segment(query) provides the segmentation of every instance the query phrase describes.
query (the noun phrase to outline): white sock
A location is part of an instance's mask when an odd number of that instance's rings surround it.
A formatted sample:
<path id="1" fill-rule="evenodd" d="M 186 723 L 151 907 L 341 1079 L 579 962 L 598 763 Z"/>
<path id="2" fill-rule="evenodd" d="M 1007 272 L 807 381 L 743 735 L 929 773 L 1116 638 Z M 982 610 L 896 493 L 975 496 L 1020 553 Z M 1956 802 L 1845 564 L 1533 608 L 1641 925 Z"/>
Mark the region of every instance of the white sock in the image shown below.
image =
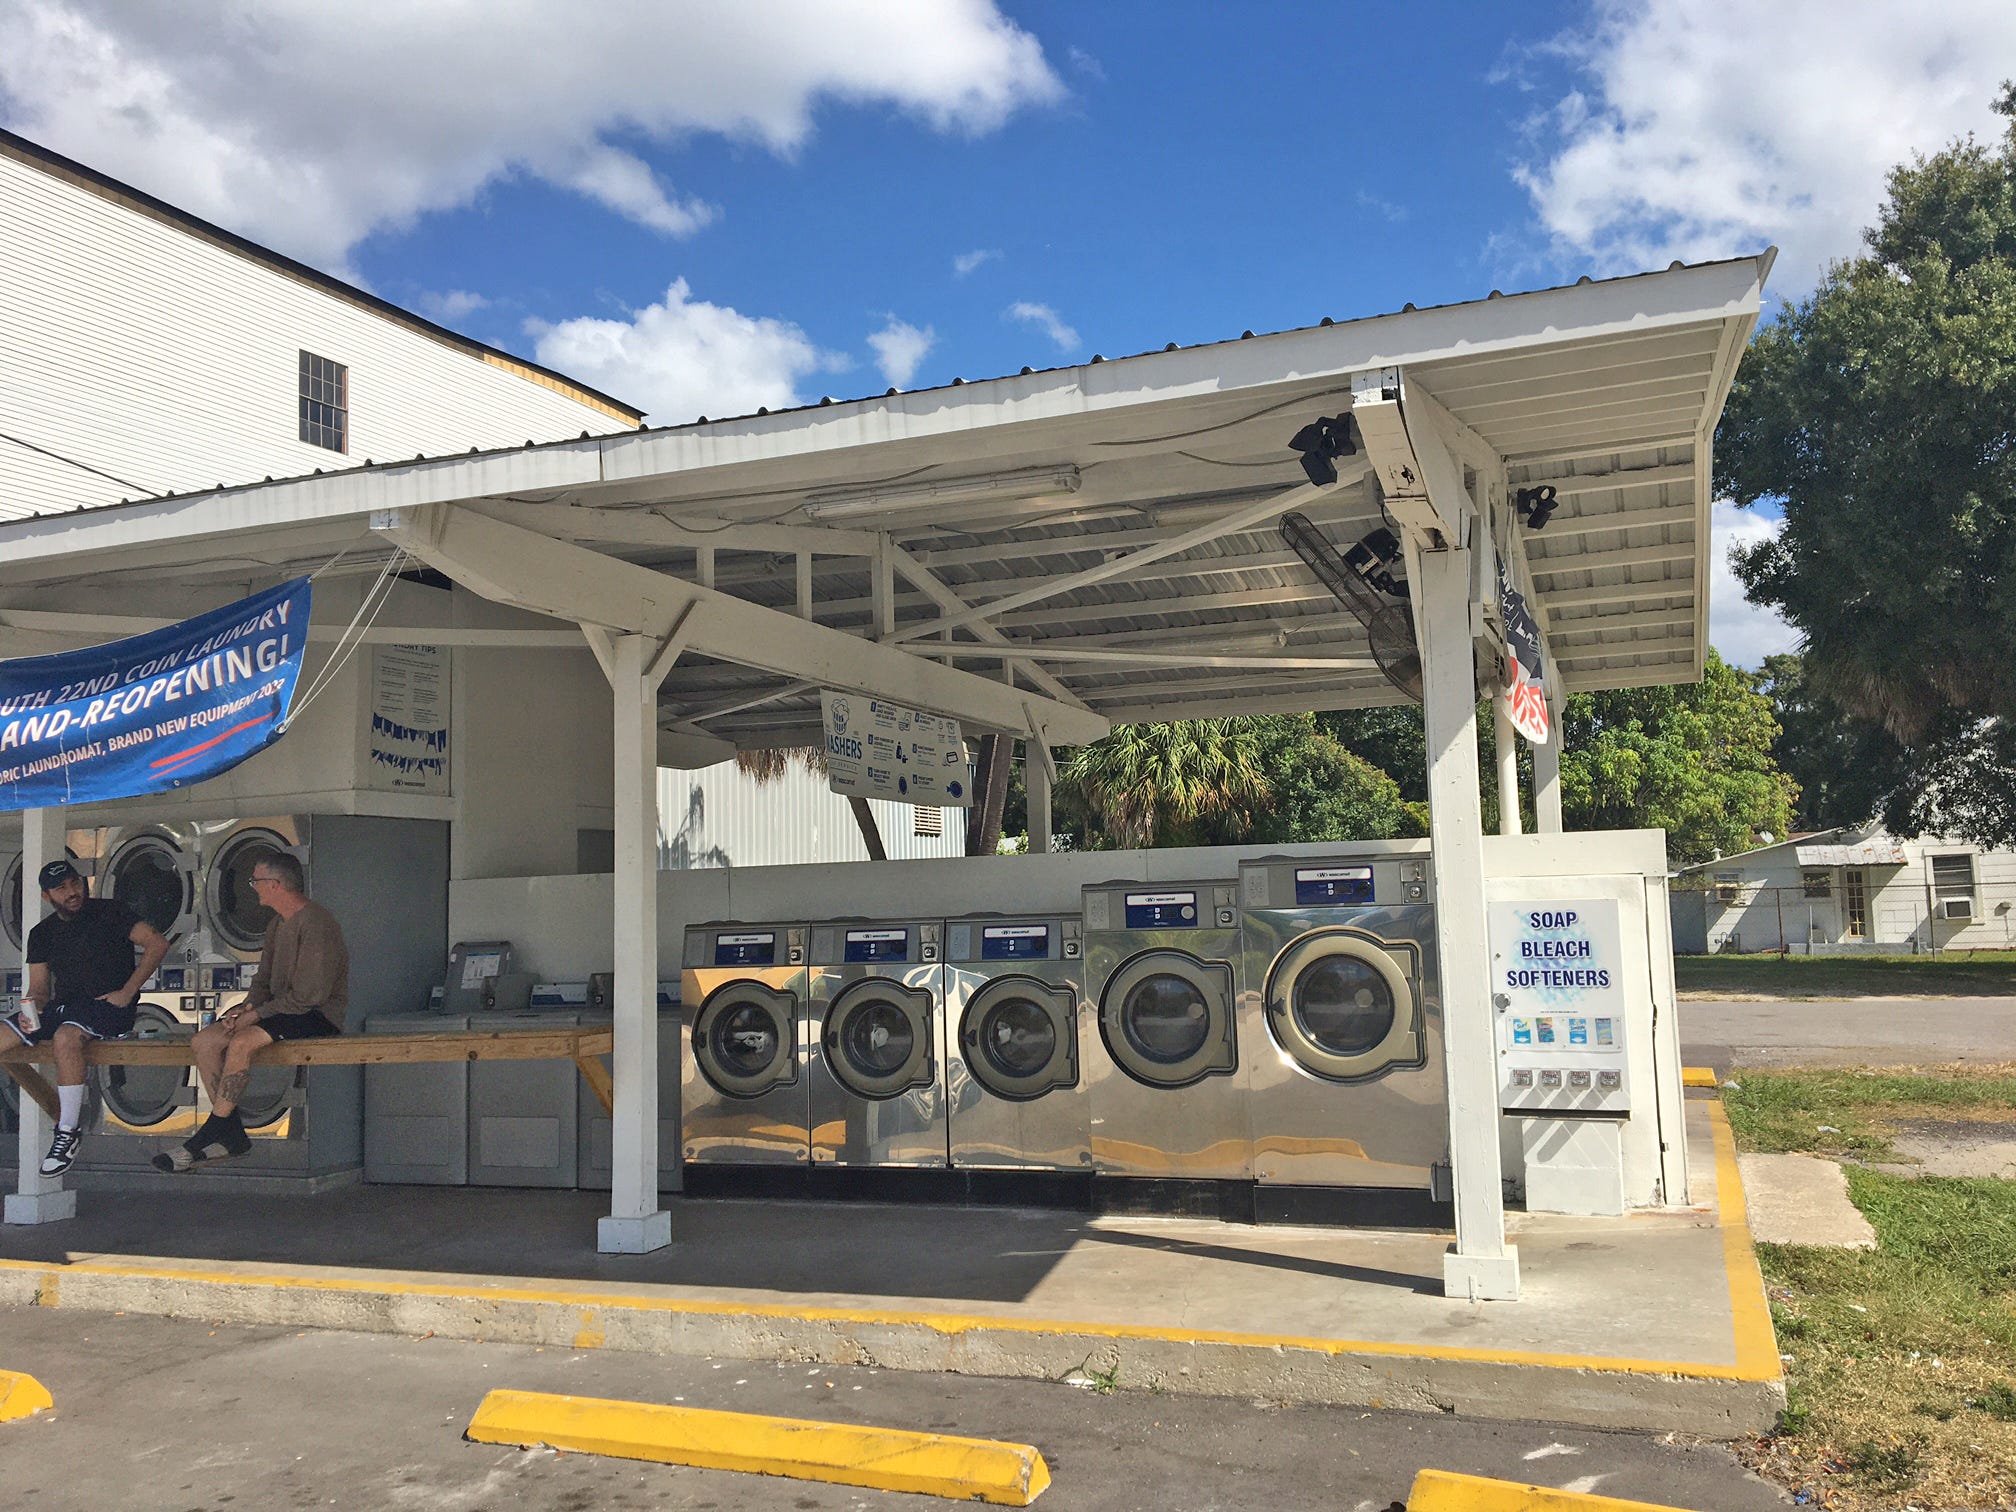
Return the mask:
<path id="1" fill-rule="evenodd" d="M 83 1084 L 62 1085 L 57 1088 L 59 1103 L 58 1127 L 76 1129 L 80 1126 L 85 1089 Z"/>

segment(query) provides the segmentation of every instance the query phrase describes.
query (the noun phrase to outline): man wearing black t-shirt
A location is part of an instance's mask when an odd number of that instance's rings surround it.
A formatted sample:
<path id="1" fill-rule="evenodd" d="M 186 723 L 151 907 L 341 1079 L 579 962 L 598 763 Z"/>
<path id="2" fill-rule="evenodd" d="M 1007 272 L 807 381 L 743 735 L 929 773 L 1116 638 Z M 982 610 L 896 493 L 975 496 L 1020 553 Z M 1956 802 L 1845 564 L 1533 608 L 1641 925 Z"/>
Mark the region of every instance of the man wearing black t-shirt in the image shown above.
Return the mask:
<path id="1" fill-rule="evenodd" d="M 38 874 L 38 884 L 55 913 L 34 926 L 25 944 L 29 978 L 22 1017 L 2 1021 L 25 1043 L 53 1041 L 57 1068 L 59 1111 L 54 1140 L 39 1169 L 45 1176 L 63 1173 L 74 1161 L 78 1151 L 85 1076 L 84 1041 L 123 1037 L 135 1027 L 135 997 L 168 951 L 168 940 L 121 902 L 91 898 L 83 877 L 67 859 L 47 863 Z"/>

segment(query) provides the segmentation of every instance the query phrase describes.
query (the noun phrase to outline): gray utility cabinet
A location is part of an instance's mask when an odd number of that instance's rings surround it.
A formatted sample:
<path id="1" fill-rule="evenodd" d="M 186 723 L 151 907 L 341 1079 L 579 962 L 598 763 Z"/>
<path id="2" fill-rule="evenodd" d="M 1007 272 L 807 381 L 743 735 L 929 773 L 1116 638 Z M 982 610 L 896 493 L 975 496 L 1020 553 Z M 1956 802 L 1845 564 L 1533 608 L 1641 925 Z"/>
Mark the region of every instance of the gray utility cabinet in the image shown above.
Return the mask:
<path id="1" fill-rule="evenodd" d="M 377 1065 L 365 1067 L 364 1174 L 368 1183 L 462 1185 L 469 1183 L 468 1130 L 470 1062 L 454 1062 Z M 428 1013 L 375 1015 L 363 1027 L 366 1035 L 465 1031 L 470 1025 L 468 1017 Z"/>
<path id="2" fill-rule="evenodd" d="M 663 1193 L 683 1191 L 681 1136 L 681 1015 L 676 1006 L 658 1013 L 659 1118 L 658 1157 L 658 1186 Z M 612 1121 L 597 1099 L 582 1086 L 579 1104 L 578 1186 L 582 1189 L 609 1190 L 613 1184 Z M 599 1028 L 613 1021 L 607 1012 L 583 1014 L 581 1023 Z M 611 1057 L 604 1056 L 601 1061 L 608 1067 Z"/>
<path id="3" fill-rule="evenodd" d="M 520 1061 L 476 1061 L 467 1063 L 467 1179 L 471 1185 L 572 1188 L 576 1185 L 579 1110 L 582 1094 L 579 1070 L 569 1058 Z M 467 1021 L 473 1030 L 503 1032 L 575 1026 L 582 1016 L 575 1013 L 535 1011 L 476 1013 Z"/>

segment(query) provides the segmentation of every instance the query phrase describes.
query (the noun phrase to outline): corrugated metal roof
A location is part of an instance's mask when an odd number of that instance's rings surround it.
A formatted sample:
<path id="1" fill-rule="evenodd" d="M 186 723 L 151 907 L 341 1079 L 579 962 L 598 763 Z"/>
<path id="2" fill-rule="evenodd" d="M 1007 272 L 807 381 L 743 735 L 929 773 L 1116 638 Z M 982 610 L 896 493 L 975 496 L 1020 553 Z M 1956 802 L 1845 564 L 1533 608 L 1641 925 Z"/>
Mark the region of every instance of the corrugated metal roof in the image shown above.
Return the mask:
<path id="1" fill-rule="evenodd" d="M 380 464 L 346 474 L 196 497 L 62 517 L 35 540 L 0 525 L 0 547 L 20 536 L 20 568 L 0 565 L 0 588 L 50 585 L 90 570 L 201 574 L 219 549 L 285 566 L 319 560 L 347 541 L 370 551 L 362 508 L 451 501 L 691 579 L 710 540 L 714 586 L 762 605 L 790 611 L 798 596 L 789 546 L 752 550 L 731 532 L 781 524 L 840 532 L 813 564 L 815 618 L 866 635 L 877 625 L 873 566 L 857 543 L 884 530 L 936 581 L 928 592 L 899 579 L 892 632 L 911 649 L 998 677 L 999 656 L 969 629 L 929 640 L 948 594 L 975 607 L 1016 599 L 989 621 L 1029 680 L 1118 720 L 1388 704 L 1401 699 L 1372 664 L 1364 632 L 1286 547 L 1271 520 L 1084 582 L 1077 576 L 1272 497 L 1304 480 L 1288 440 L 1303 423 L 1349 409 L 1351 376 L 1391 365 L 1505 460 L 1509 488 L 1553 484 L 1560 507 L 1543 531 L 1517 529 L 1537 603 L 1568 690 L 1695 679 L 1706 651 L 1709 443 L 1755 315 L 1769 255 L 1268 334 L 942 388 L 455 459 Z M 801 743 L 818 730 L 817 691 L 722 661 L 681 660 L 664 687 L 666 713 L 747 745 Z M 846 521 L 808 519 L 807 503 L 836 493 L 1075 469 L 1078 489 L 998 502 L 867 501 Z M 1361 475 L 1305 511 L 1340 550 L 1382 521 L 1377 483 Z M 213 537 L 185 543 L 175 521 Z"/>

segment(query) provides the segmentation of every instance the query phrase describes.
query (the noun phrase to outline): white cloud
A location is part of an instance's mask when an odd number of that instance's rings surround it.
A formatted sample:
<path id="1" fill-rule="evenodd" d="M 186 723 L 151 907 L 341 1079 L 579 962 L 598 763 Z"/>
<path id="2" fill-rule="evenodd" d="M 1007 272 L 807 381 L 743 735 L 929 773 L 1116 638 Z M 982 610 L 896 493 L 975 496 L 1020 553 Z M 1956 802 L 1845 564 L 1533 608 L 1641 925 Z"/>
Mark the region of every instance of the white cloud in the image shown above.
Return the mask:
<path id="1" fill-rule="evenodd" d="M 1784 522 L 1719 500 L 1714 504 L 1711 545 L 1709 639 L 1727 663 L 1748 668 L 1759 667 L 1766 655 L 1798 650 L 1800 634 L 1772 608 L 1750 603 L 1730 563 L 1730 548 L 1776 537 Z"/>
<path id="2" fill-rule="evenodd" d="M 609 138 L 672 146 L 693 133 L 716 133 L 788 156 L 811 137 L 816 109 L 830 102 L 897 107 L 942 132 L 988 132 L 1022 106 L 1060 99 L 1064 89 L 1034 38 L 1001 15 L 991 0 L 771 0 L 726 7 L 695 0 L 604 0 L 591 13 L 547 3 L 413 5 L 403 0 L 215 0 L 198 8 L 105 0 L 0 0 L 0 110 L 8 127 L 200 215 L 307 259 L 336 266 L 367 233 L 470 202 L 486 185 L 520 172 L 569 188 L 669 235 L 705 225 L 712 209 L 675 194 L 645 161 Z"/>
<path id="3" fill-rule="evenodd" d="M 814 372 L 843 370 L 849 364 L 843 355 L 820 350 L 797 325 L 692 299 L 684 278 L 670 285 L 664 300 L 634 312 L 629 320 L 582 317 L 556 323 L 528 322 L 526 328 L 536 339 L 536 360 L 646 410 L 655 423 L 687 423 L 702 413 L 717 417 L 750 413 L 761 407 L 782 408 L 803 402 L 796 384 Z"/>
<path id="4" fill-rule="evenodd" d="M 1068 48 L 1066 56 L 1073 68 L 1095 81 L 1104 82 L 1108 76 L 1098 57 L 1074 45 Z"/>
<path id="5" fill-rule="evenodd" d="M 1004 255 L 999 249 L 977 249 L 957 255 L 952 261 L 956 277 L 966 277 L 986 262 L 1000 258 Z"/>
<path id="6" fill-rule="evenodd" d="M 883 329 L 868 336 L 867 341 L 874 350 L 880 370 L 889 383 L 899 387 L 907 387 L 916 370 L 935 343 L 935 330 L 929 326 L 920 329 L 891 314 Z"/>
<path id="7" fill-rule="evenodd" d="M 1516 173 L 1559 253 L 1605 272 L 1627 272 L 1781 246 L 1772 284 L 1788 294 L 1810 290 L 1827 261 L 1854 254 L 1884 195 L 1887 169 L 1970 131 L 1991 139 L 2002 129 L 1989 107 L 2016 51 L 2016 7 L 2007 0 L 1871 0 L 1845 9 L 1834 0 L 1592 0 L 1592 23 L 1528 53 L 1514 73 L 1521 88 L 1533 93 L 1533 70 L 1564 58 L 1581 82 L 1534 122 L 1536 155 Z"/>
<path id="8" fill-rule="evenodd" d="M 1042 331 L 1062 352 L 1069 353 L 1076 350 L 1080 344 L 1079 333 L 1063 321 L 1056 311 L 1047 304 L 1019 301 L 1012 305 L 1004 314 L 1005 318 L 1032 325 Z"/>
<path id="9" fill-rule="evenodd" d="M 416 298 L 415 305 L 421 313 L 437 321 L 452 323 L 488 306 L 489 300 L 479 293 L 465 290 L 452 290 L 444 292 L 424 292 Z"/>
<path id="10" fill-rule="evenodd" d="M 1392 223 L 1405 222 L 1411 213 L 1408 208 L 1360 189 L 1355 196 L 1360 207 L 1370 210 Z"/>

